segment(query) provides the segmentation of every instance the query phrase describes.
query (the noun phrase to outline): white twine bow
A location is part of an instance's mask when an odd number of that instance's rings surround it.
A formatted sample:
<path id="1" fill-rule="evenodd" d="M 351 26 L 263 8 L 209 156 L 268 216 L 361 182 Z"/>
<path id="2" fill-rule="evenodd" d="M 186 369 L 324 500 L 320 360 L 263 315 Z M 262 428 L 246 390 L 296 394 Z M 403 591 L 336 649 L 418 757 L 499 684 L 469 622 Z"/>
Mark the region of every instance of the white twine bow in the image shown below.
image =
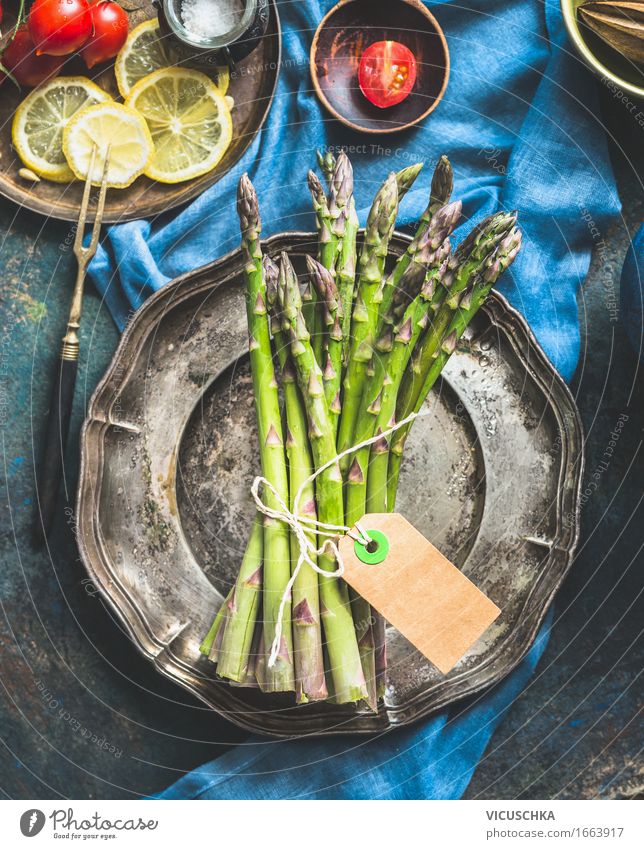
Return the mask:
<path id="1" fill-rule="evenodd" d="M 251 493 L 259 511 L 265 516 L 283 522 L 288 525 L 297 538 L 299 549 L 298 559 L 281 599 L 275 629 L 275 633 L 268 662 L 268 667 L 273 667 L 279 654 L 283 628 L 284 608 L 290 599 L 293 586 L 301 568 L 305 562 L 316 572 L 326 577 L 339 578 L 344 574 L 344 563 L 337 541 L 338 536 L 347 535 L 366 546 L 372 541 L 368 534 L 358 523 L 354 523 L 358 534 L 350 527 L 325 523 L 299 514 L 300 501 L 304 491 L 320 474 L 337 464 L 344 457 L 387 437 L 396 431 L 428 413 L 419 412 L 411 414 L 387 430 L 348 448 L 315 470 L 300 486 L 293 500 L 293 510 L 291 511 L 271 482 L 261 475 L 254 479 L 251 489 Z M 318 566 L 316 558 L 330 552 L 337 564 L 337 570 L 328 571 Z M 279 505 L 279 510 L 268 506 L 262 499 L 258 491 L 263 487 L 268 488 Z M 317 547 L 313 539 L 314 535 L 325 537 L 321 546 Z"/>

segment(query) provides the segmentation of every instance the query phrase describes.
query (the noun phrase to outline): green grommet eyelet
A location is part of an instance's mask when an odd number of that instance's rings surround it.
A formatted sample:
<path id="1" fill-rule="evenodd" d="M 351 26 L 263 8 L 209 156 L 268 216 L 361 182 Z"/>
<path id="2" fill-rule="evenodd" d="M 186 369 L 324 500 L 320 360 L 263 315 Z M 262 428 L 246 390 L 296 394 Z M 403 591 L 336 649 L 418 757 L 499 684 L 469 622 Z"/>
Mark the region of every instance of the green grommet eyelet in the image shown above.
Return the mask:
<path id="1" fill-rule="evenodd" d="M 377 530 L 368 530 L 367 532 L 372 541 L 376 546 L 373 551 L 369 551 L 367 546 L 363 545 L 360 541 L 356 541 L 354 545 L 354 550 L 356 555 L 361 562 L 370 565 L 375 565 L 383 562 L 387 557 L 390 548 L 389 541 L 385 534 Z"/>

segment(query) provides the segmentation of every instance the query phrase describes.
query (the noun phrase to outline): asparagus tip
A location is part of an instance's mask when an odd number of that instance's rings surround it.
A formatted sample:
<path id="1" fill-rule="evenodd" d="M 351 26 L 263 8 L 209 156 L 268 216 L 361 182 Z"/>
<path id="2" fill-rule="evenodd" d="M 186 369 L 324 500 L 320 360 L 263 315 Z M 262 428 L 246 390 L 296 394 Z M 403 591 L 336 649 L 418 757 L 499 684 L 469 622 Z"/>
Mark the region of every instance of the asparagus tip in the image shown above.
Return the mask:
<path id="1" fill-rule="evenodd" d="M 262 264 L 266 288 L 266 297 L 269 307 L 273 306 L 277 302 L 278 286 L 278 282 L 279 270 L 272 258 L 265 254 L 262 256 Z"/>
<path id="2" fill-rule="evenodd" d="M 242 233 L 251 239 L 255 237 L 259 234 L 260 227 L 259 204 L 257 194 L 253 185 L 246 171 L 241 177 L 238 184 L 237 207 Z"/>
<path id="3" fill-rule="evenodd" d="M 395 226 L 395 220 L 398 208 L 398 189 L 397 176 L 395 172 L 391 172 L 380 188 L 375 198 L 369 213 L 366 228 L 366 241 L 388 241 Z"/>
<path id="4" fill-rule="evenodd" d="M 279 279 L 278 290 L 283 301 L 283 305 L 290 304 L 291 308 L 297 311 L 301 309 L 302 303 L 298 280 L 290 258 L 286 251 L 280 252 L 279 273 Z"/>
<path id="5" fill-rule="evenodd" d="M 450 162 L 447 156 L 443 154 L 439 159 L 433 174 L 431 188 L 430 204 L 443 204 L 447 202 L 452 193 L 453 187 L 453 170 Z"/>
<path id="6" fill-rule="evenodd" d="M 339 211 L 343 209 L 347 204 L 353 192 L 353 169 L 349 158 L 345 152 L 342 150 L 337 159 L 333 173 L 331 183 L 331 192 L 330 207 Z"/>
<path id="7" fill-rule="evenodd" d="M 308 173 L 308 185 L 315 204 L 319 206 L 325 203 L 326 199 L 324 188 L 317 174 L 312 169 Z"/>
<path id="8" fill-rule="evenodd" d="M 461 216 L 462 210 L 462 201 L 456 200 L 443 206 L 438 214 L 440 215 L 444 221 L 444 226 L 453 229 L 455 228 Z"/>
<path id="9" fill-rule="evenodd" d="M 427 236 L 436 251 L 440 246 L 456 227 L 461 217 L 462 209 L 462 202 L 458 200 L 442 206 L 436 211 L 431 220 L 427 231 Z"/>
<path id="10" fill-rule="evenodd" d="M 396 174 L 398 193 L 400 199 L 409 191 L 423 167 L 423 163 L 419 162 L 405 168 L 400 171 Z"/>
<path id="11" fill-rule="evenodd" d="M 307 268 L 312 281 L 321 299 L 325 301 L 329 306 L 329 300 L 334 300 L 337 293 L 335 281 L 331 272 L 327 269 L 318 261 L 309 255 L 306 258 Z"/>
<path id="12" fill-rule="evenodd" d="M 328 182 L 331 182 L 336 164 L 336 160 L 332 151 L 328 150 L 324 152 L 317 150 L 317 158 L 318 164 Z"/>
<path id="13" fill-rule="evenodd" d="M 457 256 L 460 261 L 464 260 L 471 256 L 475 256 L 483 250 L 489 252 L 495 248 L 515 226 L 517 218 L 516 211 L 511 212 L 501 211 L 487 217 L 477 224 L 458 247 Z"/>

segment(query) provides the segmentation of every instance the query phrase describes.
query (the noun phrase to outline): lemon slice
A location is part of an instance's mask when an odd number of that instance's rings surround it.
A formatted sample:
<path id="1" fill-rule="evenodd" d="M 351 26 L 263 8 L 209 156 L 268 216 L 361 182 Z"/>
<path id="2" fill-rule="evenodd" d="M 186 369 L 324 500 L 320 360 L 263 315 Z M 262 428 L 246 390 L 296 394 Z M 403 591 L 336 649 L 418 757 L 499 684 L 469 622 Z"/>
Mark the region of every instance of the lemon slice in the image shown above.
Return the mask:
<path id="1" fill-rule="evenodd" d="M 91 81 L 83 77 L 58 77 L 33 90 L 16 109 L 12 126 L 12 143 L 24 164 L 39 176 L 57 182 L 68 182 L 76 179 L 67 162 L 62 147 L 63 130 L 70 119 L 81 109 L 102 102 L 111 101 L 110 96 Z"/>
<path id="2" fill-rule="evenodd" d="M 140 79 L 157 70 L 178 65 L 179 61 L 161 32 L 156 17 L 139 24 L 130 32 L 126 41 L 116 57 L 114 69 L 119 91 L 124 99 L 128 96 L 132 88 Z M 212 69 L 216 76 L 215 83 L 224 96 L 228 90 L 230 76 L 228 67 L 224 66 Z"/>
<path id="3" fill-rule="evenodd" d="M 110 154 L 107 186 L 115 188 L 126 188 L 145 170 L 152 157 L 154 149 L 152 140 L 145 121 L 139 114 L 121 104 L 110 102 L 91 106 L 77 113 L 66 126 L 63 135 L 63 149 L 69 165 L 78 179 L 85 179 L 89 170 L 93 150 L 96 145 L 97 152 L 92 175 L 92 184 L 100 184 L 104 165 L 105 156 L 109 147 Z"/>
<path id="4" fill-rule="evenodd" d="M 144 174 L 162 183 L 176 183 L 199 176 L 212 170 L 222 158 L 232 139 L 232 122 L 230 112 L 223 95 L 211 80 L 201 72 L 180 68 L 167 68 L 155 72 L 137 82 L 126 101 L 126 106 L 139 112 L 146 120 L 154 142 L 155 155 Z"/>

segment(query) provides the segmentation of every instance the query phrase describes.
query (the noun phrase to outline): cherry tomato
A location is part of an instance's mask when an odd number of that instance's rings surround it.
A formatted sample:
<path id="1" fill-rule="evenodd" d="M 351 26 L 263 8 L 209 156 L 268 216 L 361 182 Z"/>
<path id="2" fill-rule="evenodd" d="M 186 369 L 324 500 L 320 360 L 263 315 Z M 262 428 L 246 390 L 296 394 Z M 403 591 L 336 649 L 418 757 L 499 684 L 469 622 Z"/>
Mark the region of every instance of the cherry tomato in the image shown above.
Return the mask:
<path id="1" fill-rule="evenodd" d="M 4 50 L 0 60 L 5 69 L 10 72 L 15 79 L 21 86 L 34 87 L 54 76 L 60 71 L 65 60 L 58 57 L 43 55 L 36 55 L 34 44 L 26 24 L 23 24 L 17 31 L 14 37 Z"/>
<path id="2" fill-rule="evenodd" d="M 386 108 L 400 103 L 410 94 L 416 79 L 416 60 L 411 50 L 401 43 L 389 40 L 376 42 L 370 45 L 361 56 L 359 67 L 359 85 L 366 98 L 379 108 Z"/>
<path id="3" fill-rule="evenodd" d="M 91 69 L 94 65 L 114 58 L 127 39 L 129 21 L 128 16 L 124 9 L 117 3 L 110 0 L 95 0 L 90 7 L 90 12 L 93 25 L 93 33 L 80 51 L 87 67 Z"/>
<path id="4" fill-rule="evenodd" d="M 37 55 L 45 54 L 59 56 L 71 54 L 80 48 L 92 34 L 92 20 L 89 3 L 85 0 L 35 0 L 29 14 L 28 23 L 31 36 L 36 47 Z"/>

